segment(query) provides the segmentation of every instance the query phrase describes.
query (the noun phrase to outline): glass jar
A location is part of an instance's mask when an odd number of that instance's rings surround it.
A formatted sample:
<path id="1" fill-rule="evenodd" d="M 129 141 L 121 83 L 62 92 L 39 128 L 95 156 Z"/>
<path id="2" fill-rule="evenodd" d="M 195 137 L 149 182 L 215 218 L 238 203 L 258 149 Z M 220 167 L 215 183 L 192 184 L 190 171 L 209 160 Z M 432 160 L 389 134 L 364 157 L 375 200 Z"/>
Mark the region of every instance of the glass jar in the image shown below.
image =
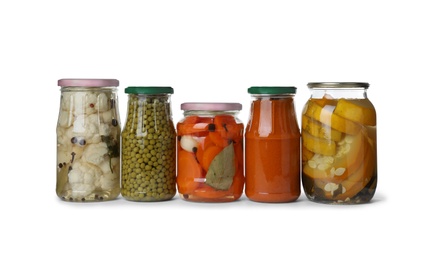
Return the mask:
<path id="1" fill-rule="evenodd" d="M 300 177 L 301 173 L 300 164 L 300 132 L 296 116 L 294 103 L 295 87 L 265 87 L 252 87 L 248 89 L 248 93 L 252 96 L 250 117 L 246 129 L 245 139 L 246 157 L 245 165 L 246 167 L 246 185 L 245 192 L 247 197 L 251 200 L 259 202 L 288 202 L 295 201 L 300 195 Z"/>
<path id="2" fill-rule="evenodd" d="M 178 164 L 177 183 L 178 191 L 182 199 L 189 201 L 208 202 L 225 202 L 234 201 L 240 198 L 243 192 L 244 181 L 243 158 L 243 134 L 244 126 L 242 122 L 237 118 L 238 112 L 242 109 L 242 105 L 238 103 L 183 103 L 180 108 L 184 111 L 184 117 L 177 125 L 177 137 Z"/>
<path id="3" fill-rule="evenodd" d="M 374 195 L 377 183 L 377 159 L 376 136 L 376 112 L 374 107 L 367 97 L 368 83 L 350 82 L 329 82 L 325 83 L 309 83 L 308 87 L 312 93 L 304 108 L 302 115 L 302 151 L 303 173 L 302 178 L 304 190 L 309 200 L 316 202 L 340 204 L 355 204 L 369 202 Z"/>
<path id="4" fill-rule="evenodd" d="M 120 121 L 118 109 L 117 87 L 120 83 L 115 79 L 59 79 L 58 84 L 61 88 L 60 107 L 57 126 L 57 176 L 56 193 L 62 199 L 68 201 L 95 201 L 116 199 L 120 192 Z"/>
<path id="5" fill-rule="evenodd" d="M 127 87 L 124 92 L 128 94 L 128 100 L 127 119 L 122 134 L 122 171 L 121 194 L 125 199 L 133 201 L 161 201 L 168 200 L 174 197 L 176 192 L 176 140 L 175 142 L 176 135 L 172 117 L 170 95 L 174 93 L 173 88 L 169 87 Z"/>

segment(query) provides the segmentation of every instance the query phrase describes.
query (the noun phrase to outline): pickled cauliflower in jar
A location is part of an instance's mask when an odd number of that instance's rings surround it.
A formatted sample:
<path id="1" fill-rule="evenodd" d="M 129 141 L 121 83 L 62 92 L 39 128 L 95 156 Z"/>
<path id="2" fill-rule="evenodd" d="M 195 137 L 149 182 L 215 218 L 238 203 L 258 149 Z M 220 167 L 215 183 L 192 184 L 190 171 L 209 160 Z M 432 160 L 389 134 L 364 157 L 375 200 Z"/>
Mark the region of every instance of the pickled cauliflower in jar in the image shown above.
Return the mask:
<path id="1" fill-rule="evenodd" d="M 119 142 L 120 136 L 119 117 L 117 111 L 117 98 L 112 88 L 86 87 L 73 87 L 62 85 L 73 82 L 69 80 L 59 80 L 62 87 L 60 107 L 57 129 L 57 177 L 56 192 L 61 199 L 69 201 L 86 201 L 107 200 L 116 198 L 120 192 L 120 151 Z M 79 85 L 83 82 L 79 80 Z"/>

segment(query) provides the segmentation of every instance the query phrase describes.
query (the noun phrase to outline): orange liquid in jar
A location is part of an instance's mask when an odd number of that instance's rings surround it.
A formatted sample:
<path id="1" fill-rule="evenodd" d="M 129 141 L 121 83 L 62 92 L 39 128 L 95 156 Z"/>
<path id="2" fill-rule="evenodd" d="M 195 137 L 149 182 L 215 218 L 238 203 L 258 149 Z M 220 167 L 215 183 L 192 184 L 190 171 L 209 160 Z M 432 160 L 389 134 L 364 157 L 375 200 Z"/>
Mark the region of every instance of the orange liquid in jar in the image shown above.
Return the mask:
<path id="1" fill-rule="evenodd" d="M 293 101 L 293 97 L 275 98 L 270 98 L 263 97 L 253 101 L 251 105 L 251 117 L 248 123 L 245 136 L 246 138 L 246 183 L 245 192 L 247 197 L 251 200 L 261 202 L 288 202 L 295 201 L 300 195 L 300 133 L 296 118 Z"/>

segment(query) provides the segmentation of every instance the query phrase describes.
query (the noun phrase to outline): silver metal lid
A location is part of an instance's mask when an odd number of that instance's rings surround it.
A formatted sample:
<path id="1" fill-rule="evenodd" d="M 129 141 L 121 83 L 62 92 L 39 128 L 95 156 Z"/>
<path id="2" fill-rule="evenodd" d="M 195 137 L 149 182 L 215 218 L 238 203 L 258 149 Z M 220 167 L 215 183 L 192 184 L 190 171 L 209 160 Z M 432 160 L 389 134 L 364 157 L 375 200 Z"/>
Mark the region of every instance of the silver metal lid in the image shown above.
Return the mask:
<path id="1" fill-rule="evenodd" d="M 311 82 L 307 84 L 308 88 L 312 89 L 313 88 L 362 88 L 366 89 L 369 87 L 369 83 L 363 82 Z"/>

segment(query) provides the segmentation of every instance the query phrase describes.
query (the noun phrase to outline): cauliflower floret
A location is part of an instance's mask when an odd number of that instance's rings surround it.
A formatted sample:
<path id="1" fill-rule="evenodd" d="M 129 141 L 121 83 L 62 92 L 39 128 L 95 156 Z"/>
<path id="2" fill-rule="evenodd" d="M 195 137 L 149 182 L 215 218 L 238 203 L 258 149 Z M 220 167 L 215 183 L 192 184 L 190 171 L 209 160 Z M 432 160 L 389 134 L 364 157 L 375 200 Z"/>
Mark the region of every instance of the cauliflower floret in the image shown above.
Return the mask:
<path id="1" fill-rule="evenodd" d="M 73 111 L 73 107 L 72 106 L 73 102 L 72 101 L 73 97 L 73 93 L 69 92 L 64 92 L 63 94 L 62 92 L 61 103 L 61 109 L 67 111 Z"/>
<path id="2" fill-rule="evenodd" d="M 108 152 L 108 149 L 106 144 L 102 142 L 101 142 L 97 144 L 91 144 L 86 147 L 83 154 L 83 160 L 89 163 L 91 163 L 95 165 L 98 165 L 104 161 L 105 161 L 105 156 Z M 108 161 L 107 158 L 106 161 Z"/>
<path id="3" fill-rule="evenodd" d="M 57 127 L 56 131 L 57 135 L 57 143 L 61 145 L 67 145 L 71 143 L 71 139 L 73 136 L 73 128 L 71 127 L 69 128 Z"/>
<path id="4" fill-rule="evenodd" d="M 108 173 L 110 174 L 104 174 L 101 178 L 101 189 L 106 190 L 110 190 L 114 188 L 112 187 L 116 187 L 115 184 L 119 181 L 116 174 Z"/>
<path id="5" fill-rule="evenodd" d="M 68 146 L 59 146 L 57 150 L 57 164 L 69 163 L 71 160 L 71 155 L 72 145 Z"/>
<path id="6" fill-rule="evenodd" d="M 119 174 L 119 157 L 115 157 L 117 158 L 111 158 L 111 163 L 109 163 L 109 160 L 106 160 L 100 163 L 99 166 L 104 174 L 108 174 L 117 175 Z"/>
<path id="7" fill-rule="evenodd" d="M 104 112 L 110 109 L 109 100 L 108 95 L 104 93 L 99 93 L 97 99 L 98 101 L 96 105 L 96 109 L 101 113 L 102 112 Z"/>
<path id="8" fill-rule="evenodd" d="M 83 147 L 72 145 L 66 144 L 68 145 L 60 145 L 57 150 L 57 163 L 64 163 L 75 162 L 76 160 L 80 160 L 82 156 L 84 150 Z"/>
<path id="9" fill-rule="evenodd" d="M 120 162 L 119 157 L 115 157 L 117 158 L 110 158 L 111 161 L 107 160 L 103 161 L 99 166 L 104 174 L 101 177 L 101 187 L 103 190 L 112 189 L 115 187 L 119 186 L 119 176 L 120 168 L 119 166 Z"/>
<path id="10" fill-rule="evenodd" d="M 73 163 L 72 168 L 68 175 L 69 184 L 71 185 L 72 193 L 72 198 L 80 198 L 85 197 L 91 194 L 95 189 L 101 185 L 100 180 L 102 173 L 100 168 L 91 164 L 82 161 L 82 160 L 78 160 Z"/>
<path id="11" fill-rule="evenodd" d="M 73 121 L 73 115 L 72 111 L 64 110 L 60 110 L 58 121 L 58 125 L 59 125 L 62 127 L 69 127 L 72 125 Z"/>
<path id="12" fill-rule="evenodd" d="M 101 136 L 106 136 L 110 135 L 111 131 L 111 129 L 110 125 L 102 123 L 101 125 L 100 123 L 99 134 Z"/>
<path id="13" fill-rule="evenodd" d="M 100 118 L 102 122 L 109 124 L 111 124 L 112 120 L 112 112 L 113 111 L 110 110 L 100 113 Z"/>
<path id="14" fill-rule="evenodd" d="M 73 159 L 76 160 L 80 159 L 84 151 L 84 147 L 80 145 L 78 140 L 75 144 L 72 141 L 74 137 L 73 127 L 67 128 L 57 127 L 57 146 L 58 144 L 57 151 L 57 160 L 58 164 L 61 163 L 67 163 L 72 161 Z"/>
<path id="15" fill-rule="evenodd" d="M 81 115 L 76 117 L 76 119 L 73 124 L 73 131 L 79 136 L 84 138 L 87 143 L 97 143 L 101 142 L 101 135 L 107 136 L 110 132 L 110 126 L 107 124 L 101 123 L 99 119 L 97 114 L 93 114 L 88 116 Z"/>
<path id="16" fill-rule="evenodd" d="M 106 93 L 101 93 L 97 94 L 97 93 L 82 92 L 78 92 L 73 94 L 74 108 L 74 114 L 76 116 L 85 114 L 88 115 L 98 112 L 104 112 L 110 109 L 110 104 L 109 99 Z"/>
<path id="17" fill-rule="evenodd" d="M 110 190 L 118 186 L 119 186 L 119 179 L 117 174 L 108 172 L 110 173 L 104 173 L 101 177 L 100 181 L 101 185 L 101 189 L 106 190 Z"/>
<path id="18" fill-rule="evenodd" d="M 97 96 L 95 93 L 77 92 L 78 93 L 74 93 L 74 115 L 78 116 L 81 115 L 85 114 L 87 115 L 95 113 L 97 110 L 96 105 L 97 107 Z"/>

